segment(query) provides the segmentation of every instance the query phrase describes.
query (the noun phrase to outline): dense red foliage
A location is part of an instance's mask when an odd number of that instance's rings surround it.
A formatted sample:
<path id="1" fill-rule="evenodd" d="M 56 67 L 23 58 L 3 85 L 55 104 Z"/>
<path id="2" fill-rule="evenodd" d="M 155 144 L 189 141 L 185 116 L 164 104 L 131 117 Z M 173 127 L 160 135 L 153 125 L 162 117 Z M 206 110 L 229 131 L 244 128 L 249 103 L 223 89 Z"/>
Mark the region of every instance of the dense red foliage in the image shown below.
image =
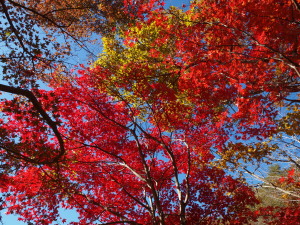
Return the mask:
<path id="1" fill-rule="evenodd" d="M 25 220 L 31 220 L 38 224 L 47 224 L 56 219 L 58 206 L 76 209 L 80 215 L 80 224 L 90 224 L 100 222 L 108 222 L 124 221 L 118 223 L 141 224 L 216 224 L 225 221 L 232 223 L 243 223 L 248 220 L 247 215 L 251 212 L 245 205 L 253 205 L 256 201 L 252 191 L 244 184 L 225 174 L 222 170 L 212 166 L 209 163 L 213 157 L 208 151 L 214 144 L 214 136 L 201 135 L 191 138 L 180 132 L 163 132 L 157 124 L 141 123 L 137 118 L 138 113 L 123 102 L 116 102 L 97 87 L 97 79 L 90 73 L 85 73 L 77 79 L 76 84 L 67 83 L 51 92 L 43 94 L 42 100 L 47 110 L 54 94 L 59 98 L 55 112 L 59 112 L 61 124 L 60 131 L 64 136 L 66 153 L 63 159 L 52 165 L 41 165 L 37 167 L 33 165 L 23 164 L 27 168 L 20 168 L 15 175 L 7 176 L 2 186 L 3 190 L 9 191 L 15 194 L 7 196 L 9 211 L 21 214 Z M 15 113 L 6 113 L 14 116 L 14 123 L 3 124 L 3 128 L 19 135 L 21 142 L 27 147 L 25 143 L 35 140 L 36 144 L 22 150 L 34 157 L 38 157 L 42 161 L 45 156 L 43 149 L 50 150 L 55 144 L 54 140 L 47 141 L 41 133 L 43 126 L 33 119 L 28 121 L 22 116 L 19 120 Z"/>

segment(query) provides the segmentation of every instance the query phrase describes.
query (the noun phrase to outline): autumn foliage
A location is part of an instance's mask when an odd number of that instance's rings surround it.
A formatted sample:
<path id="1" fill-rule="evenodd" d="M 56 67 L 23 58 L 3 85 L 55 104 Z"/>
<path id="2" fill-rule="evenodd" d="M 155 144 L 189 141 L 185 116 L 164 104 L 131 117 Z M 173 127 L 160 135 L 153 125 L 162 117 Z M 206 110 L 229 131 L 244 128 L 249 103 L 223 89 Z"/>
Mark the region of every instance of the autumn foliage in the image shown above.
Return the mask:
<path id="1" fill-rule="evenodd" d="M 59 208 L 77 210 L 79 218 L 69 224 L 155 224 L 159 225 L 178 224 L 249 224 L 267 211 L 273 216 L 283 215 L 287 223 L 297 224 L 299 211 L 290 207 L 252 210 L 258 202 L 254 192 L 245 180 L 227 172 L 231 164 L 237 169 L 241 162 L 259 161 L 278 148 L 262 141 L 280 132 L 285 132 L 277 119 L 280 107 L 300 101 L 295 94 L 299 91 L 299 64 L 300 4 L 293 0 L 240 1 L 192 1 L 186 8 L 166 7 L 163 1 L 146 0 L 134 1 L 51 1 L 53 9 L 44 8 L 48 1 L 9 1 L 1 1 L 3 14 L 7 16 L 6 4 L 29 13 L 30 22 L 39 26 L 51 35 L 66 35 L 77 42 L 95 35 L 102 35 L 103 52 L 89 66 L 81 65 L 68 71 L 60 57 L 66 54 L 58 47 L 54 53 L 50 51 L 33 53 L 28 51 L 19 32 L 12 31 L 22 50 L 19 54 L 26 54 L 31 60 L 31 74 L 20 68 L 25 76 L 15 73 L 11 66 L 15 61 L 13 50 L 9 54 L 7 79 L 11 85 L 0 84 L 0 90 L 18 95 L 12 100 L 3 99 L 1 103 L 1 175 L 2 208 L 19 215 L 21 220 L 38 224 L 54 224 L 59 220 L 65 222 L 64 215 L 60 215 Z M 299 185 L 292 168 L 286 177 L 280 178 L 277 182 Z M 47 82 L 49 90 L 42 90 L 36 82 L 40 79 Z M 72 45 L 67 41 L 67 54 L 71 53 Z M 267 220 L 271 224 L 279 224 L 274 220 Z M 50 59 L 51 54 L 56 54 L 58 58 Z M 36 69 L 42 69 L 38 75 Z"/>

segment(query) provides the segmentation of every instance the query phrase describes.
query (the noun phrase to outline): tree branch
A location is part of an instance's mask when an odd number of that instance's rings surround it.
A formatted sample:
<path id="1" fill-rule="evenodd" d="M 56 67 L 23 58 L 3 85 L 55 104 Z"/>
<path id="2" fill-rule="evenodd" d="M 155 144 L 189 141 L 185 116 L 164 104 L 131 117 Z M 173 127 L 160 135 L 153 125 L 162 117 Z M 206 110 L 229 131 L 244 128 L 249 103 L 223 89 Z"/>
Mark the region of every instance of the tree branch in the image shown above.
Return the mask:
<path id="1" fill-rule="evenodd" d="M 28 51 L 23 42 L 21 37 L 20 36 L 19 32 L 15 27 L 11 19 L 7 8 L 5 4 L 5 0 L 0 0 L 1 5 L 3 9 L 5 16 L 9 24 L 11 29 L 12 29 L 12 31 L 16 36 L 16 37 L 22 48 L 22 49 L 30 55 L 31 55 Z"/>
<path id="2" fill-rule="evenodd" d="M 39 162 L 39 164 L 47 164 L 57 162 L 63 156 L 65 152 L 64 143 L 61 135 L 58 130 L 56 122 L 52 120 L 49 116 L 45 111 L 40 103 L 32 92 L 28 90 L 5 85 L 4 84 L 0 84 L 0 91 L 23 96 L 28 98 L 33 105 L 34 107 L 42 117 L 44 120 L 50 127 L 54 133 L 59 143 L 60 147 L 60 151 L 58 155 L 54 158 L 53 159 L 46 162 Z"/>
<path id="3" fill-rule="evenodd" d="M 297 10 L 299 10 L 300 12 L 300 4 L 296 1 L 298 0 L 292 0 L 292 1 L 295 5 Z"/>
<path id="4" fill-rule="evenodd" d="M 270 182 L 263 178 L 255 174 L 244 167 L 243 169 L 249 174 L 259 180 L 263 182 L 264 183 L 271 185 L 272 188 L 279 191 L 284 193 L 295 197 L 300 198 L 300 195 L 294 193 L 290 191 L 285 190 L 275 185 L 271 182 Z"/>

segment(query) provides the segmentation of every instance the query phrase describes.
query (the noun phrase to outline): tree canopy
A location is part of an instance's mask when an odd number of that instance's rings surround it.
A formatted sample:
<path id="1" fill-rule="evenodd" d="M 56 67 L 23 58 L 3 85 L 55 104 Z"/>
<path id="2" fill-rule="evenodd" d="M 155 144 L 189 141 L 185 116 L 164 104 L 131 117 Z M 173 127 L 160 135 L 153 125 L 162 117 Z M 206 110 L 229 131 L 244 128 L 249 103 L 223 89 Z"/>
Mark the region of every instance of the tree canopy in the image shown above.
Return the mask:
<path id="1" fill-rule="evenodd" d="M 56 1 L 23 1 L 1 0 L 1 39 L 4 49 L 0 57 L 3 77 L 0 86 L 0 91 L 13 94 L 13 98 L 1 99 L 0 158 L 0 190 L 2 194 L 1 208 L 19 215 L 24 222 L 45 225 L 65 221 L 64 215 L 60 215 L 59 208 L 77 210 L 79 218 L 69 224 L 182 224 L 251 224 L 261 217 L 266 217 L 266 224 L 281 224 L 284 217 L 286 224 L 297 224 L 299 220 L 299 179 L 298 142 L 300 53 L 300 4 L 294 0 L 268 0 L 264 1 L 248 0 L 227 0 L 191 1 L 187 6 L 167 8 L 163 0 L 81 1 L 66 0 Z M 264 198 L 256 195 L 248 180 L 232 171 L 250 174 L 278 192 L 279 202 L 288 199 L 293 203 L 279 206 L 272 203 L 256 206 Z M 274 163 L 274 156 L 278 163 L 289 163 L 289 168 L 275 179 L 258 175 L 253 165 L 264 167 L 265 163 Z M 92 57 L 75 67 L 69 65 L 77 45 Z M 92 44 L 104 47 L 97 57 L 90 48 Z M 41 87 L 40 81 L 47 85 L 46 91 Z M 286 142 L 286 135 L 294 138 Z M 286 147 L 295 147 L 296 151 L 291 151 Z M 264 193 L 264 185 L 258 192 Z"/>

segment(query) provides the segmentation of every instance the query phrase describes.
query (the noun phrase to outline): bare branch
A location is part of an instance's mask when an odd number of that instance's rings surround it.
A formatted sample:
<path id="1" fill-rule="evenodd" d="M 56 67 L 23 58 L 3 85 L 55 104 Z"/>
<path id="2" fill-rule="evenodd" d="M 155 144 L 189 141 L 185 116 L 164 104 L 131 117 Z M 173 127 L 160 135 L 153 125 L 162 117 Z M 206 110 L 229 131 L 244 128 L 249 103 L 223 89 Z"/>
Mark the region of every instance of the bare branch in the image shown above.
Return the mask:
<path id="1" fill-rule="evenodd" d="M 288 191 L 277 186 L 271 182 L 263 178 L 248 170 L 247 168 L 243 167 L 244 170 L 249 174 L 259 180 L 265 183 L 270 185 L 273 188 L 281 192 L 295 197 L 300 198 L 300 195 L 297 194 L 293 192 L 289 191 Z"/>

